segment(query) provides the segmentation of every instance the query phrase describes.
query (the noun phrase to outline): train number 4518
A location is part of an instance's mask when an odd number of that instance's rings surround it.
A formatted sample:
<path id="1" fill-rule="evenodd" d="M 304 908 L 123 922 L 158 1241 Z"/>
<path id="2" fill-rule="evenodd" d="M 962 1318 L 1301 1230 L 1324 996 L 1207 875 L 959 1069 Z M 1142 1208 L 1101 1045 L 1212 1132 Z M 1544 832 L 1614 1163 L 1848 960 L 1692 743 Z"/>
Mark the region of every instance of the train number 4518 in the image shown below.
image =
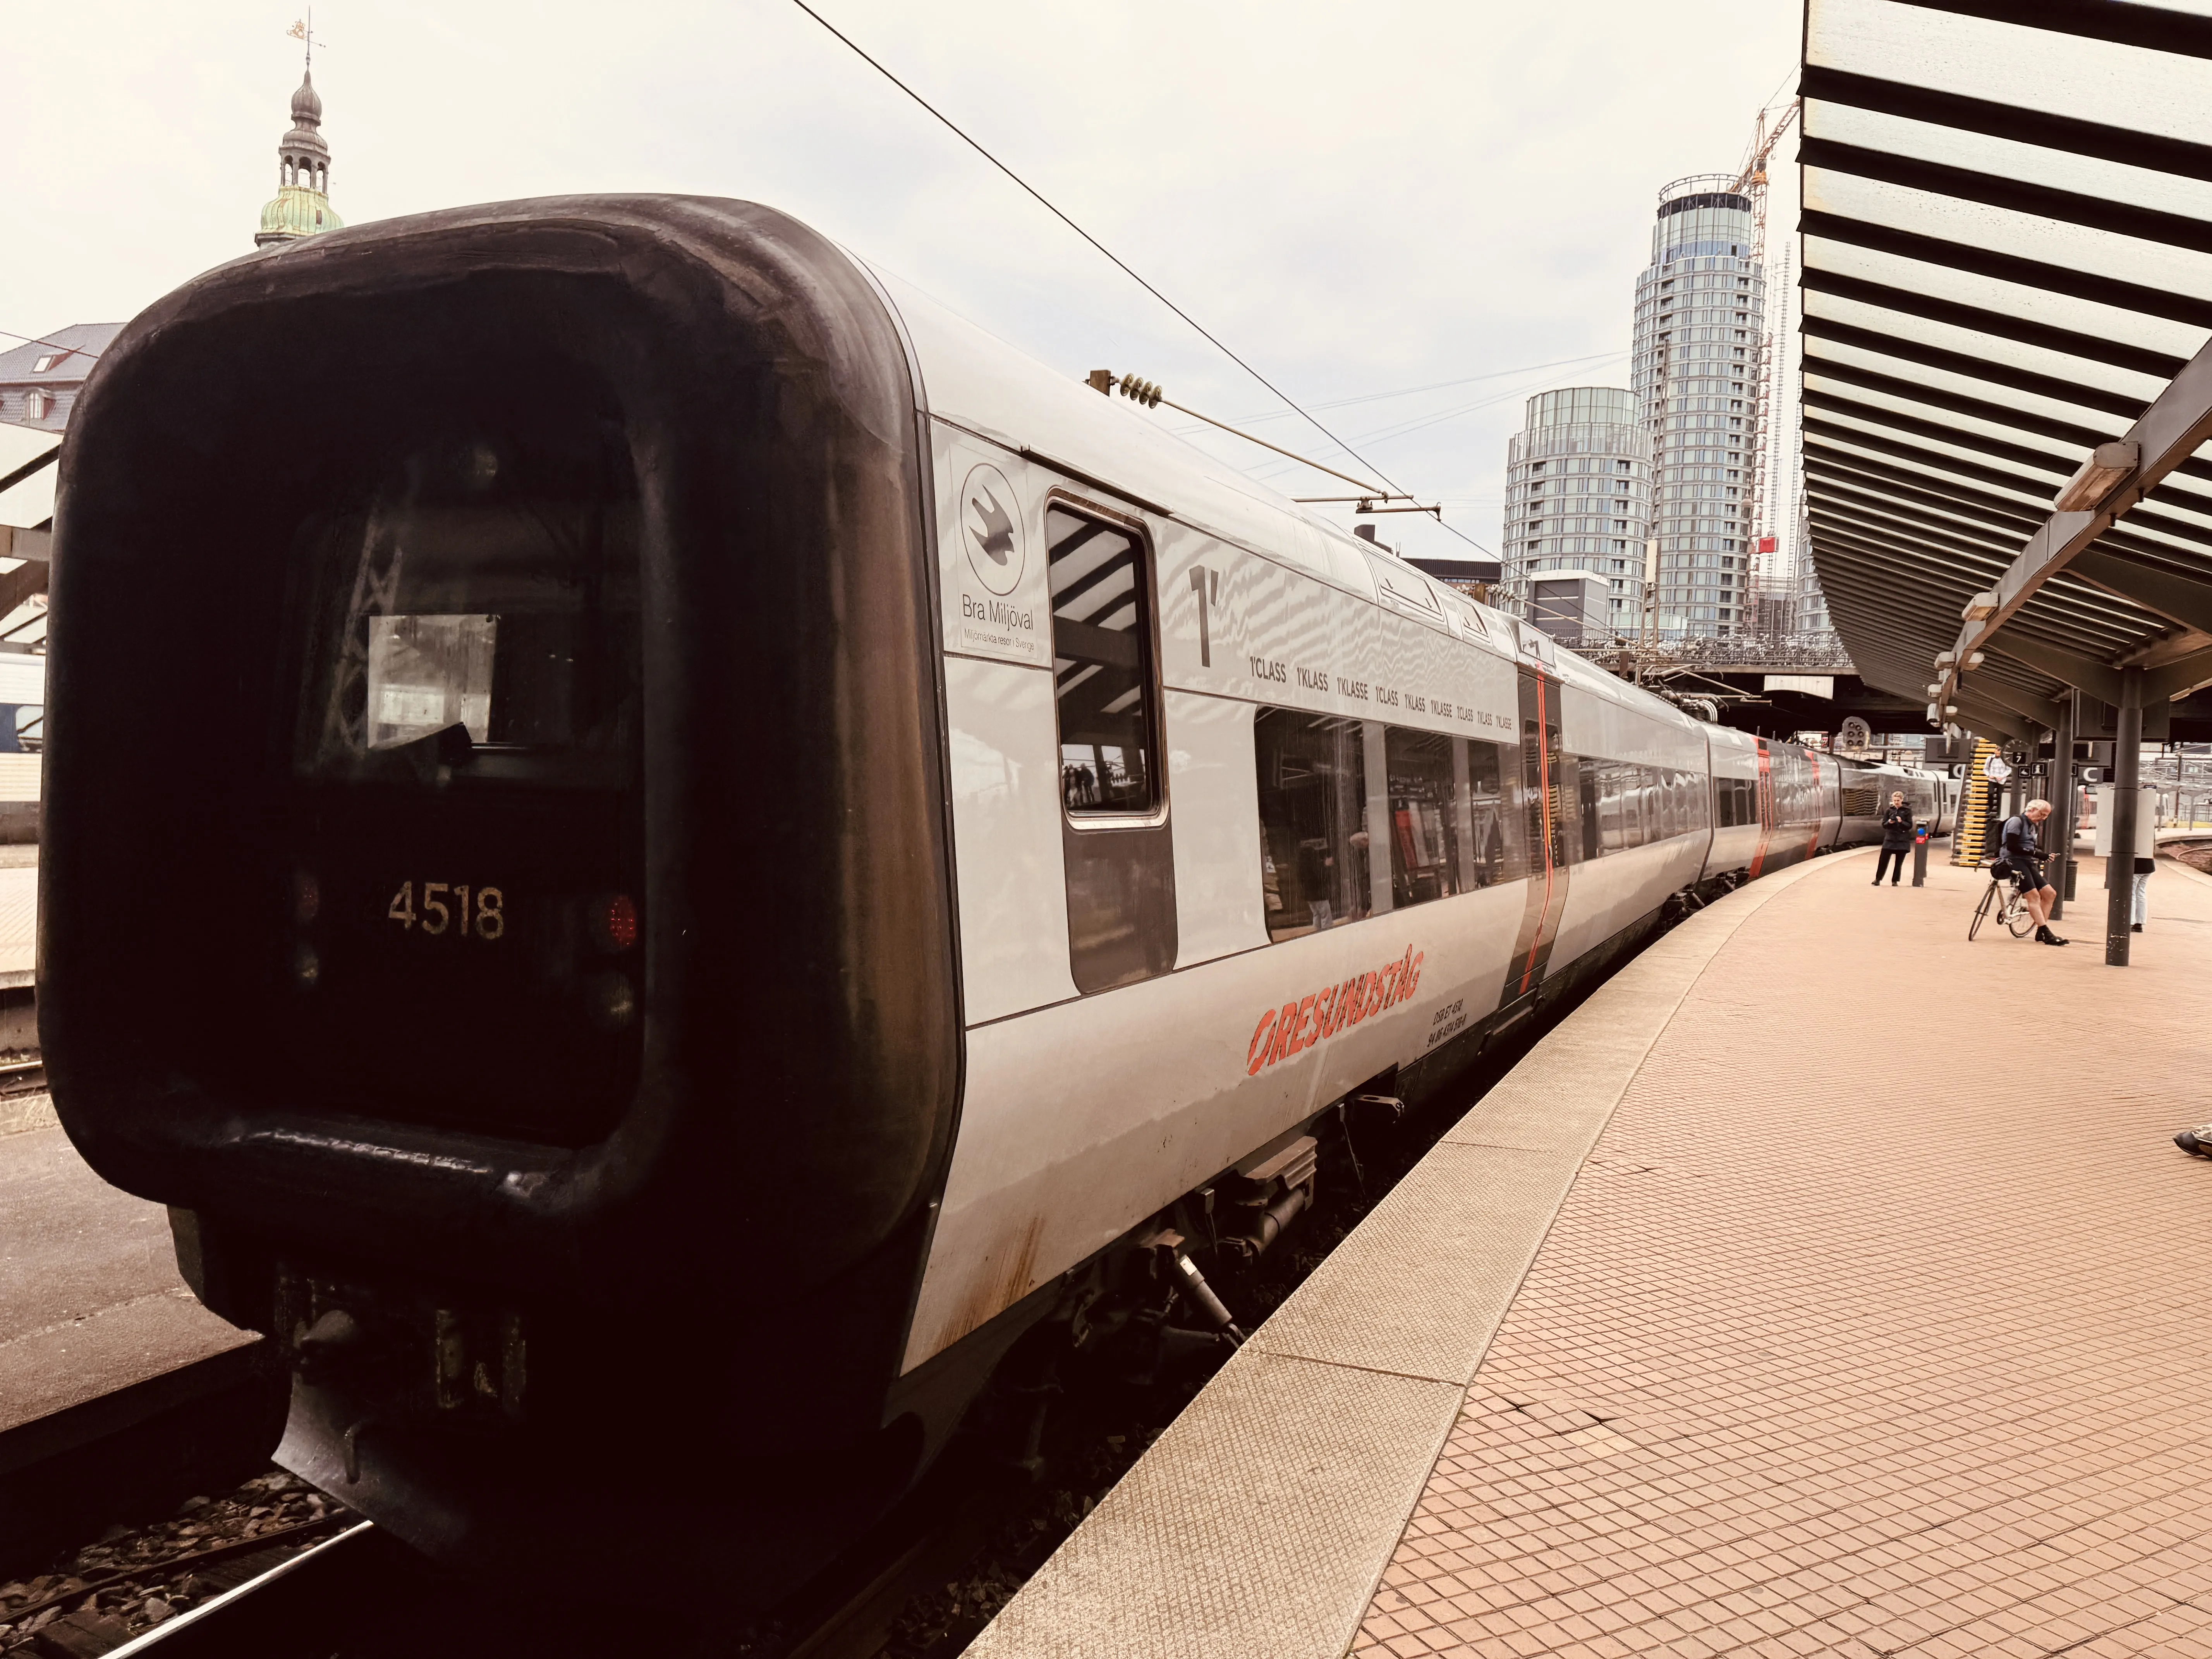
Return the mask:
<path id="1" fill-rule="evenodd" d="M 410 931 L 419 923 L 425 934 L 441 935 L 452 930 L 459 937 L 475 936 L 488 942 L 500 939 L 504 934 L 503 893 L 499 887 L 428 882 L 422 884 L 420 909 L 416 907 L 415 882 L 404 881 L 388 908 L 387 916 Z"/>

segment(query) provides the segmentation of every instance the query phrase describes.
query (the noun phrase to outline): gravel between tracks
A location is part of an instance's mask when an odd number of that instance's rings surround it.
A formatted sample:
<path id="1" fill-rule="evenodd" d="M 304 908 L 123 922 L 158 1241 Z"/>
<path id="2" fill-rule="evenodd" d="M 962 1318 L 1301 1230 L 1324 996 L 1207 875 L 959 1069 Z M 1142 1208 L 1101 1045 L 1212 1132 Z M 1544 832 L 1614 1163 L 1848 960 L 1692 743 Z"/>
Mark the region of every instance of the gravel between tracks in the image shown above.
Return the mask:
<path id="1" fill-rule="evenodd" d="M 134 1636 L 265 1569 L 258 1541 L 276 1551 L 320 1538 L 351 1511 L 288 1473 L 272 1468 L 221 1498 L 194 1497 L 167 1519 L 137 1528 L 112 1525 L 99 1540 L 69 1552 L 42 1576 L 0 1584 L 0 1656 L 42 1651 L 95 1652 Z M 40 1634 L 65 1622 L 70 1628 L 67 1641 L 40 1643 Z"/>

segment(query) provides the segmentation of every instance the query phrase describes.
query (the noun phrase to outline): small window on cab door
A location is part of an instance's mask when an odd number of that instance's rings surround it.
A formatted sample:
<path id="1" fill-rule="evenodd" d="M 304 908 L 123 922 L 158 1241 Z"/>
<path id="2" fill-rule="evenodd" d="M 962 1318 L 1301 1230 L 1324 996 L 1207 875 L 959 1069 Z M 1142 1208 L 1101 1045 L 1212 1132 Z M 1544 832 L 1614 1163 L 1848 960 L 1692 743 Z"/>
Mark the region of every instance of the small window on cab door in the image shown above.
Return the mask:
<path id="1" fill-rule="evenodd" d="M 1055 688 L 1063 795 L 1067 811 L 1074 817 L 1149 817 L 1161 806 L 1152 661 L 1151 595 L 1144 543 L 1122 527 L 1054 505 L 1046 514 Z"/>

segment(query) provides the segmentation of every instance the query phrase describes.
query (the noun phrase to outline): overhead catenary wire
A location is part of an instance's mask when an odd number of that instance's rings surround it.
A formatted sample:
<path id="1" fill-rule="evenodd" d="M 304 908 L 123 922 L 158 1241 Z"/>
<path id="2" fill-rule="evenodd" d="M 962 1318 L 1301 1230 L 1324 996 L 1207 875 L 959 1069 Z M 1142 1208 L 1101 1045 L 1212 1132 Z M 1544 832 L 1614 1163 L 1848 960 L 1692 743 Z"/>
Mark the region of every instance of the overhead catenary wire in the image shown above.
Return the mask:
<path id="1" fill-rule="evenodd" d="M 1403 493 L 1367 485 L 1364 480 L 1327 466 L 1210 416 L 1162 396 L 1157 401 L 1169 408 L 1302 465 L 1361 487 L 1369 492 L 1363 499 L 1383 499 L 1403 498 Z"/>
<path id="2" fill-rule="evenodd" d="M 1382 478 L 1393 491 L 1406 494 L 1392 479 L 1365 459 L 1205 326 L 1171 300 L 906 82 L 803 0 L 793 3 L 933 117 L 938 121 L 1253 378 L 1339 448 Z"/>
<path id="3" fill-rule="evenodd" d="M 1616 350 L 1493 371 L 1426 385 L 1316 403 L 1309 406 L 1316 410 L 1329 410 L 1410 396 L 1525 374 L 1533 374 L 1547 369 L 1580 365 L 1594 365 L 1628 356 L 1627 352 Z M 1283 418 L 1287 411 L 1272 410 L 1238 418 L 1247 423 Z M 1185 428 L 1182 433 L 1195 429 Z"/>
<path id="4" fill-rule="evenodd" d="M 1411 500 L 1410 493 L 1337 436 L 1300 404 L 1097 240 L 887 67 L 803 0 L 793 0 L 793 3 L 1068 228 L 1339 448 L 1373 472 L 1400 496 Z M 1439 526 L 1465 543 L 1495 558 L 1491 549 L 1438 518 Z"/>
<path id="5" fill-rule="evenodd" d="M 89 350 L 82 347 L 75 347 L 40 337 L 26 336 L 0 328 L 0 335 L 28 344 L 46 346 L 58 350 L 95 359 L 101 356 L 100 351 Z"/>

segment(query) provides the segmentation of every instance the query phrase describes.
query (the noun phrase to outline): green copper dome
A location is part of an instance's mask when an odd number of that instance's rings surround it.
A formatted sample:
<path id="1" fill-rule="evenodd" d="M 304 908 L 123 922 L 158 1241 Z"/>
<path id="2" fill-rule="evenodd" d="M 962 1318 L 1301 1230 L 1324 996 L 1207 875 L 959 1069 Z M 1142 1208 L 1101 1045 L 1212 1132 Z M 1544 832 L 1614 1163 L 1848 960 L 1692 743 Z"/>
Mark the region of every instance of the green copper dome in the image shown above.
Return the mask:
<path id="1" fill-rule="evenodd" d="M 262 209 L 257 246 L 280 240 L 293 240 L 343 227 L 343 222 L 331 206 L 327 197 L 319 191 L 289 185 Z"/>
<path id="2" fill-rule="evenodd" d="M 343 227 L 343 222 L 331 207 L 328 197 L 330 149 L 319 131 L 322 102 L 313 87 L 311 70 L 291 100 L 293 126 L 280 143 L 279 195 L 263 208 L 254 241 L 258 247 L 270 246 Z"/>

